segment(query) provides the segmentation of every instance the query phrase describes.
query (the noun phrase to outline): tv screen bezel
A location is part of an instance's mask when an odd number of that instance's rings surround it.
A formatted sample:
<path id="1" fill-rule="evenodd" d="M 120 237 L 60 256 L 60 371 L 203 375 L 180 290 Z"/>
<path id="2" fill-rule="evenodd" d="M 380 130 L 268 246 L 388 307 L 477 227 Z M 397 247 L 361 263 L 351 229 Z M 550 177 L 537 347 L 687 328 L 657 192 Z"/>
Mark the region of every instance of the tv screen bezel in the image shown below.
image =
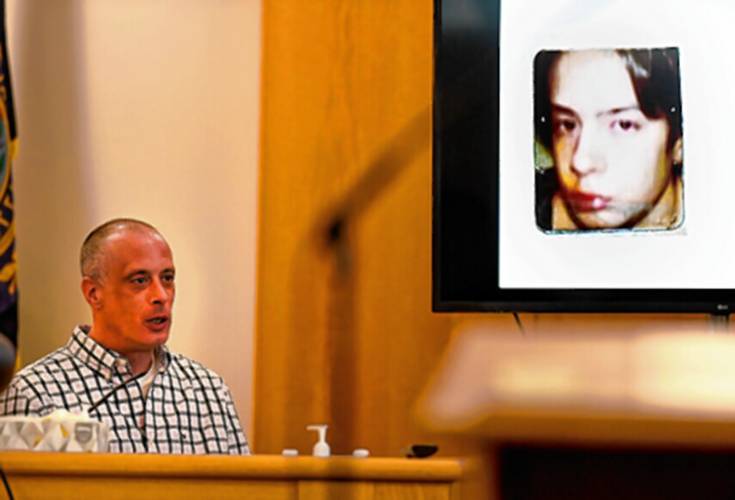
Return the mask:
<path id="1" fill-rule="evenodd" d="M 433 160 L 432 310 L 436 312 L 639 312 L 728 314 L 735 305 L 735 289 L 578 288 L 504 288 L 499 287 L 499 138 L 498 129 L 500 102 L 500 0 L 435 0 L 434 29 Z"/>

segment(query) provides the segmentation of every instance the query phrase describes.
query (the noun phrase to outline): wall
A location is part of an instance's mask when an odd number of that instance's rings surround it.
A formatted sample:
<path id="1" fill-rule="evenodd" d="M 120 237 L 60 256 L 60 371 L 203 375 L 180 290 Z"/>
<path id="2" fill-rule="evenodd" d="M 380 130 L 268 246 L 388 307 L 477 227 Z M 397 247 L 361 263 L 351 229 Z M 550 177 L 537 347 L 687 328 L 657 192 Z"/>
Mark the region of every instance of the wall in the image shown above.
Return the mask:
<path id="1" fill-rule="evenodd" d="M 411 403 L 447 340 L 452 318 L 430 314 L 431 157 L 432 3 L 407 0 L 356 1 L 352 0 L 286 0 L 264 4 L 264 34 L 261 167 L 261 220 L 259 242 L 254 441 L 259 452 L 279 452 L 284 447 L 296 447 L 306 454 L 314 437 L 306 434 L 305 424 L 323 422 L 333 425 L 329 438 L 335 453 L 348 453 L 357 446 L 368 446 L 373 454 L 396 455 L 402 445 L 428 438 L 411 424 Z M 336 219 L 344 221 L 340 240 L 328 244 L 328 227 Z"/>
<path id="2" fill-rule="evenodd" d="M 127 216 L 145 219 L 158 227 L 172 245 L 177 269 L 177 295 L 170 347 L 196 358 L 220 373 L 228 381 L 244 424 L 249 426 L 251 403 L 257 177 L 261 5 L 259 0 L 9 0 L 7 18 L 20 138 L 20 153 L 14 166 L 20 291 L 20 345 L 24 362 L 31 361 L 65 342 L 74 324 L 90 319 L 79 291 L 77 252 L 84 235 L 94 226 L 112 217 Z"/>

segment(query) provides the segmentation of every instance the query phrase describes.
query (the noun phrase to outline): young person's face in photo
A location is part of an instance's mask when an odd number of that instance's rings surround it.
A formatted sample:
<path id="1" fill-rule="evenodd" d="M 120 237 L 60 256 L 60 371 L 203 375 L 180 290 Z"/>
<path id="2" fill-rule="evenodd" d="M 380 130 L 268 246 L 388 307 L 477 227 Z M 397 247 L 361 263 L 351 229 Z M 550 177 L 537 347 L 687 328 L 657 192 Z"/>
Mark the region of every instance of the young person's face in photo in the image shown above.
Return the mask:
<path id="1" fill-rule="evenodd" d="M 667 146 L 669 126 L 665 118 L 651 119 L 642 112 L 628 71 L 622 58 L 613 51 L 579 51 L 562 54 L 552 69 L 550 77 L 550 99 L 552 107 L 552 131 L 553 154 L 563 197 L 568 209 L 579 225 L 588 228 L 612 228 L 634 223 L 650 211 L 671 181 L 672 171 L 672 156 Z"/>

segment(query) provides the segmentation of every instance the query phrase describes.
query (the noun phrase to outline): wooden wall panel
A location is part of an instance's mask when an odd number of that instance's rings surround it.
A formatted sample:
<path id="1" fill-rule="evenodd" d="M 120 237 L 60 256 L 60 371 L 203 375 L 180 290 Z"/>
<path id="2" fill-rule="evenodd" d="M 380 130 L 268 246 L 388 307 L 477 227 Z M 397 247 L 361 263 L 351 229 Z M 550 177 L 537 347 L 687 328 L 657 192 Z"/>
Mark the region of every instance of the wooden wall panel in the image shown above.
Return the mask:
<path id="1" fill-rule="evenodd" d="M 258 452 L 277 452 L 286 445 L 308 452 L 313 438 L 303 430 L 306 423 L 324 421 L 331 423 L 330 440 L 336 452 L 344 453 L 359 445 L 369 447 L 374 454 L 397 455 L 400 446 L 424 439 L 413 425 L 409 408 L 446 342 L 451 317 L 430 314 L 431 175 L 432 3 L 409 0 L 358 1 L 354 0 L 281 1 L 264 4 L 264 31 L 258 317 L 253 442 Z M 330 214 L 337 206 L 349 206 L 344 238 L 336 250 L 325 243 Z"/>
<path id="2" fill-rule="evenodd" d="M 455 323 L 479 318 L 498 330 L 516 328 L 510 315 L 439 315 L 431 313 L 431 181 L 432 1 L 409 0 L 279 0 L 264 2 L 260 198 L 254 430 L 251 439 L 257 453 L 278 453 L 283 447 L 295 447 L 308 454 L 314 439 L 303 430 L 307 423 L 326 422 L 331 425 L 329 439 L 335 453 L 347 453 L 357 447 L 367 447 L 376 455 L 396 455 L 405 444 L 437 440 L 447 455 L 472 450 L 462 443 L 425 435 L 413 421 L 411 406 L 437 361 Z M 529 335 L 545 330 L 628 330 L 650 323 L 702 326 L 702 317 L 673 318 L 652 316 L 522 315 Z M 327 230 L 336 212 L 346 214 L 338 244 L 327 245 Z"/>

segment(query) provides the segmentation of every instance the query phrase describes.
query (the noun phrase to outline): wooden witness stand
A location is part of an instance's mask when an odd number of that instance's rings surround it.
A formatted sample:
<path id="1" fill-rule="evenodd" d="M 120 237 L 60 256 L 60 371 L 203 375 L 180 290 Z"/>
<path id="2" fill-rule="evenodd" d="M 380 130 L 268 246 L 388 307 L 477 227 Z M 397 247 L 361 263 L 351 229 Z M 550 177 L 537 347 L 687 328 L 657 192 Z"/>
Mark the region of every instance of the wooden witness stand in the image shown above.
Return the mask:
<path id="1" fill-rule="evenodd" d="M 625 499 L 630 500 L 697 499 L 720 500 L 735 498 L 735 478 L 731 473 L 735 455 L 735 337 L 703 331 L 677 334 L 658 333 L 621 335 L 521 335 L 480 326 L 458 331 L 450 346 L 445 361 L 418 405 L 421 417 L 433 431 L 466 437 L 486 446 L 485 474 L 491 488 L 485 498 L 523 500 Z"/>
<path id="2" fill-rule="evenodd" d="M 359 500 L 385 499 L 456 500 L 459 496 L 459 482 L 463 468 L 458 460 L 414 460 L 395 458 L 371 458 L 333 457 L 329 458 L 265 456 L 236 457 L 226 456 L 184 456 L 27 452 L 0 452 L 0 462 L 16 499 L 69 499 L 100 498 L 111 499 L 214 498 L 218 499 L 323 500 L 330 499 Z M 6 498 L 4 490 L 0 498 Z"/>

